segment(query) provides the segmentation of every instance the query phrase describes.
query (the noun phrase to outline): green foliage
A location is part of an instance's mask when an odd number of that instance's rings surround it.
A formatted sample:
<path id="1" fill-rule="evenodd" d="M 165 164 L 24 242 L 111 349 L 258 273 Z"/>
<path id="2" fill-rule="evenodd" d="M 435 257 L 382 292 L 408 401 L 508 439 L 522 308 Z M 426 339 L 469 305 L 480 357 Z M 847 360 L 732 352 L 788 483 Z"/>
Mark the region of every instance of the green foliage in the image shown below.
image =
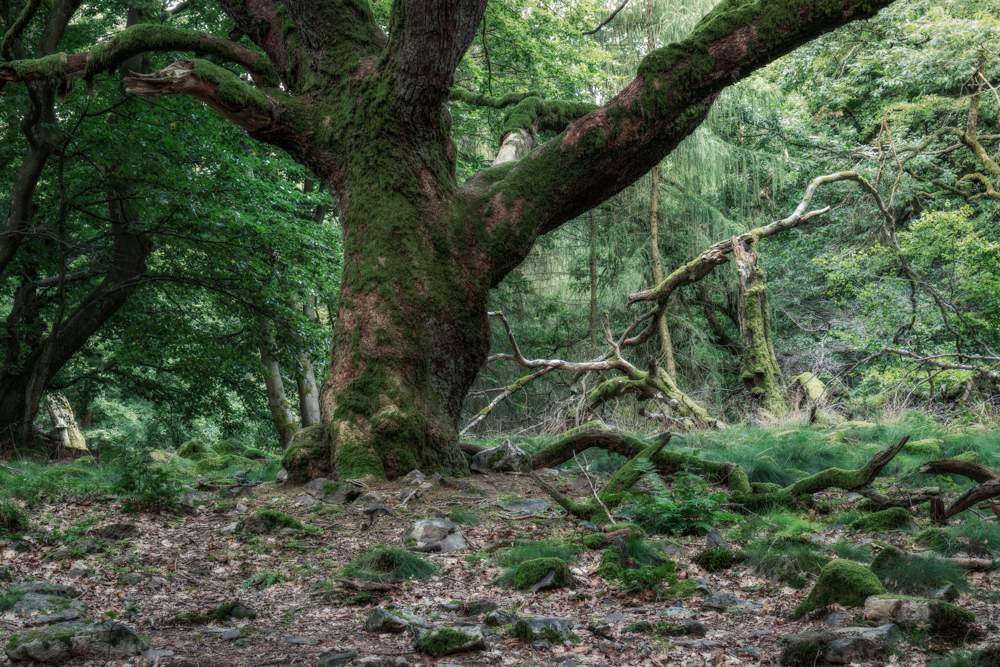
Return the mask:
<path id="1" fill-rule="evenodd" d="M 693 561 L 707 571 L 712 573 L 723 571 L 744 560 L 744 554 L 734 552 L 729 549 L 716 547 L 707 549 L 699 553 Z"/>
<path id="2" fill-rule="evenodd" d="M 916 544 L 926 547 L 945 555 L 953 555 L 963 552 L 973 556 L 990 557 L 1000 553 L 1000 523 L 988 520 L 970 514 L 963 517 L 961 523 L 951 525 L 945 528 L 933 527 L 925 529 L 916 534 L 913 539 Z"/>
<path id="3" fill-rule="evenodd" d="M 266 533 L 281 529 L 289 529 L 300 533 L 316 535 L 321 531 L 318 527 L 305 524 L 296 518 L 283 512 L 268 508 L 259 508 L 244 524 L 245 529 L 260 533 Z"/>
<path id="4" fill-rule="evenodd" d="M 861 544 L 849 542 L 837 542 L 831 548 L 838 558 L 845 559 L 867 564 L 871 562 L 875 556 L 870 546 L 865 544 Z"/>
<path id="5" fill-rule="evenodd" d="M 12 500 L 0 498 L 0 534 L 13 534 L 25 532 L 30 528 L 30 520 L 26 512 L 17 503 Z"/>
<path id="6" fill-rule="evenodd" d="M 831 559 L 820 546 L 806 540 L 789 538 L 779 538 L 770 540 L 761 540 L 750 543 L 743 551 L 752 568 L 761 575 L 778 580 L 794 588 L 802 588 L 806 586 L 810 577 L 820 572 Z"/>
<path id="7" fill-rule="evenodd" d="M 800 617 L 816 609 L 835 603 L 848 607 L 860 607 L 869 596 L 886 593 L 885 589 L 874 572 L 865 565 L 845 560 L 833 560 L 823 567 L 815 584 L 807 597 L 795 610 L 794 617 Z"/>
<path id="8" fill-rule="evenodd" d="M 617 583 L 624 592 L 633 593 L 652 591 L 659 596 L 667 594 L 672 586 L 678 582 L 675 564 L 663 555 L 659 547 L 637 535 L 630 535 L 613 541 L 603 552 L 601 562 L 597 572 L 602 578 Z"/>
<path id="9" fill-rule="evenodd" d="M 437 573 L 439 568 L 431 562 L 407 550 L 379 545 L 370 548 L 347 564 L 341 571 L 342 576 L 366 581 L 383 582 L 392 582 L 425 579 Z"/>
<path id="10" fill-rule="evenodd" d="M 1000 644 L 992 644 L 981 649 L 973 651 L 955 651 L 947 656 L 935 659 L 929 663 L 929 667 L 996 667 L 1000 662 Z"/>
<path id="11" fill-rule="evenodd" d="M 736 518 L 731 513 L 721 510 L 727 496 L 720 492 L 713 492 L 703 479 L 690 474 L 677 474 L 667 493 L 651 497 L 645 494 L 627 494 L 620 510 L 622 514 L 651 534 L 684 535 L 703 534 L 719 524 Z"/>
<path id="12" fill-rule="evenodd" d="M 115 475 L 111 490 L 121 499 L 123 509 L 127 512 L 158 511 L 169 511 L 177 507 L 181 493 L 181 484 L 175 475 L 170 471 L 153 460 L 148 451 L 137 449 L 122 449 L 114 453 L 113 464 Z"/>
<path id="13" fill-rule="evenodd" d="M 260 572 L 255 574 L 243 581 L 244 588 L 266 588 L 275 585 L 289 581 L 283 574 L 275 572 Z"/>
<path id="14" fill-rule="evenodd" d="M 898 549 L 886 545 L 871 564 L 871 568 L 889 590 L 898 593 L 921 595 L 928 595 L 950 583 L 960 590 L 968 589 L 964 569 L 934 554 L 908 554 Z"/>
<path id="15" fill-rule="evenodd" d="M 493 557 L 493 561 L 499 566 L 506 567 L 517 565 L 528 560 L 547 558 L 556 558 L 568 563 L 573 561 L 582 550 L 578 545 L 552 539 L 541 541 L 520 543 L 499 552 Z"/>
<path id="16" fill-rule="evenodd" d="M 181 625 L 202 625 L 214 622 L 223 623 L 233 619 L 242 620 L 256 618 L 257 614 L 253 609 L 247 607 L 238 600 L 224 602 L 202 612 L 185 612 L 177 615 L 172 619 L 173 623 Z"/>

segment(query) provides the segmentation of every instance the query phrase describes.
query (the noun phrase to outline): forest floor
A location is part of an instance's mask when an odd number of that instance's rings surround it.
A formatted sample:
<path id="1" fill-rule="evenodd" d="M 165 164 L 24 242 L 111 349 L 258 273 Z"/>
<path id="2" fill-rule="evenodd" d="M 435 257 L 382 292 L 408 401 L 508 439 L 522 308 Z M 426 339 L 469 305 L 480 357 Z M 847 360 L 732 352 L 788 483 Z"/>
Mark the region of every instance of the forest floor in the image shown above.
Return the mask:
<path id="1" fill-rule="evenodd" d="M 370 485 L 368 491 L 382 498 L 393 512 L 375 515 L 374 525 L 365 530 L 366 517 L 357 507 L 318 499 L 301 488 L 268 482 L 198 492 L 186 512 L 125 514 L 111 497 L 36 505 L 29 511 L 34 530 L 21 540 L 0 540 L 0 589 L 27 581 L 67 585 L 76 591 L 87 618 L 121 620 L 145 638 L 151 649 L 141 656 L 111 660 L 76 658 L 62 664 L 81 665 L 335 665 L 332 652 L 382 657 L 370 665 L 735 665 L 778 664 L 784 636 L 839 625 L 866 625 L 859 608 L 791 621 L 790 614 L 808 593 L 760 575 L 746 562 L 713 574 L 694 563 L 706 542 L 705 535 L 670 538 L 665 543 L 681 580 L 697 581 L 699 588 L 685 597 L 656 599 L 652 594 L 626 594 L 597 574 L 602 552 L 584 549 L 572 563 L 573 586 L 534 593 L 518 591 L 494 583 L 502 571 L 492 556 L 506 544 L 544 540 L 579 540 L 585 529 L 552 505 L 528 475 L 496 473 L 457 479 L 430 477 L 404 507 L 398 503 L 416 488 L 413 479 Z M 399 608 L 431 623 L 481 622 L 482 616 L 463 619 L 450 602 L 488 601 L 502 611 L 569 619 L 574 627 L 564 641 L 522 641 L 504 627 L 486 627 L 486 649 L 434 659 L 415 652 L 411 633 L 381 634 L 365 631 L 366 619 L 376 606 Z M 426 555 L 440 570 L 427 579 L 399 582 L 365 603 L 338 592 L 332 582 L 344 565 L 373 545 L 404 546 L 404 536 L 418 518 L 450 515 L 462 519 L 467 548 L 453 553 Z M 968 585 L 955 602 L 975 613 L 981 643 L 1000 627 L 1000 572 L 969 572 Z M 955 646 L 922 636 L 910 636 L 888 657 L 861 664 L 923 665 Z M 814 524 L 818 538 L 828 543 L 883 541 L 906 548 L 913 531 L 860 532 L 845 526 Z M 662 637 L 637 629 L 636 622 L 699 621 L 705 632 L 683 637 Z M 579 498 L 589 496 L 591 480 L 578 470 L 545 471 L 546 479 Z M 250 519 L 265 508 L 299 519 L 305 527 L 249 530 Z M 234 600 L 253 612 L 251 618 L 191 619 Z M 0 646 L 31 622 L 9 610 L 0 614 Z M 537 506 L 518 507 L 523 499 L 545 500 Z"/>

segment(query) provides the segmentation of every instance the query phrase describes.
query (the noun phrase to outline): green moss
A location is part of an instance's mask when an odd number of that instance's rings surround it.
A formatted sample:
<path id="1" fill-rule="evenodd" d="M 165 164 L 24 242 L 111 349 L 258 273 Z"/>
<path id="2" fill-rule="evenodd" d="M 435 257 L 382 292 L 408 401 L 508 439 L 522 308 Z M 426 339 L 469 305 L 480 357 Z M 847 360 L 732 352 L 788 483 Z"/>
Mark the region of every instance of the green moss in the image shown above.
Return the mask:
<path id="1" fill-rule="evenodd" d="M 916 598 L 899 595 L 879 595 L 880 599 L 912 601 L 920 605 L 926 605 L 929 613 L 926 622 L 926 626 L 919 622 L 932 636 L 953 640 L 963 639 L 968 636 L 976 619 L 975 614 L 965 609 L 941 600 Z M 899 621 L 906 623 L 903 619 Z"/>
<path id="2" fill-rule="evenodd" d="M 519 590 L 527 590 L 543 581 L 550 573 L 554 573 L 554 578 L 548 588 L 559 588 L 568 586 L 572 580 L 568 566 L 564 560 L 554 557 L 543 557 L 524 561 L 510 568 L 498 579 L 498 583 L 509 586 Z"/>
<path id="3" fill-rule="evenodd" d="M 887 530 L 900 530 L 912 527 L 913 521 L 911 513 L 903 507 L 893 507 L 866 515 L 850 523 L 853 529 L 872 532 L 879 532 Z"/>
<path id="4" fill-rule="evenodd" d="M 448 514 L 448 518 L 452 521 L 458 524 L 470 526 L 478 526 L 480 522 L 478 515 L 472 511 L 458 509 L 460 510 L 455 510 Z"/>
<path id="5" fill-rule="evenodd" d="M 602 549 L 608 545 L 608 539 L 606 535 L 599 533 L 590 533 L 580 538 L 579 543 L 585 548 L 589 550 L 595 550 Z"/>
<path id="6" fill-rule="evenodd" d="M 354 559 L 343 568 L 341 573 L 344 577 L 377 582 L 392 582 L 424 579 L 438 573 L 438 567 L 431 562 L 407 550 L 379 545 L 371 548 Z"/>
<path id="7" fill-rule="evenodd" d="M 556 558 L 568 563 L 574 560 L 581 550 L 579 546 L 555 539 L 521 543 L 499 552 L 493 559 L 498 565 L 506 567 L 514 566 L 529 560 L 544 558 Z"/>
<path id="8" fill-rule="evenodd" d="M 417 651 L 435 657 L 439 657 L 476 649 L 483 648 L 484 644 L 481 635 L 477 633 L 471 633 L 458 629 L 446 627 L 429 630 L 422 633 L 417 639 L 414 645 Z"/>
<path id="9" fill-rule="evenodd" d="M 0 612 L 9 611 L 24 597 L 25 593 L 21 591 L 6 591 L 0 594 Z"/>
<path id="10" fill-rule="evenodd" d="M 231 619 L 243 620 L 256 618 L 256 612 L 237 601 L 228 601 L 201 612 L 187 612 L 174 616 L 173 623 L 181 625 L 202 625 L 214 622 L 225 622 Z"/>
<path id="11" fill-rule="evenodd" d="M 0 534 L 15 534 L 27 531 L 30 527 L 30 520 L 26 512 L 15 501 L 8 499 L 0 499 Z"/>
<path id="12" fill-rule="evenodd" d="M 652 591 L 658 595 L 665 594 L 677 581 L 676 569 L 674 563 L 665 557 L 657 546 L 634 534 L 614 541 L 603 553 L 601 563 L 597 571 L 602 578 L 617 583 L 624 592 L 633 593 Z"/>
<path id="13" fill-rule="evenodd" d="M 741 555 L 724 548 L 709 548 L 698 554 L 693 561 L 708 572 L 719 572 L 728 569 L 743 559 Z"/>
<path id="14" fill-rule="evenodd" d="M 198 458 L 204 455 L 209 451 L 209 447 L 201 440 L 197 438 L 193 438 L 182 443 L 177 449 L 177 453 L 180 457 L 190 459 Z"/>
<path id="15" fill-rule="evenodd" d="M 205 60 L 197 59 L 192 61 L 194 67 L 193 74 L 200 79 L 216 84 L 215 98 L 236 109 L 252 108 L 261 111 L 269 111 L 270 106 L 267 95 L 258 88 L 247 83 L 234 73 L 225 68 Z"/>
<path id="16" fill-rule="evenodd" d="M 822 570 L 816 583 L 805 600 L 794 612 L 794 617 L 800 617 L 813 610 L 835 603 L 848 607 L 858 607 L 863 606 L 865 599 L 873 595 L 885 594 L 886 590 L 873 571 L 866 566 L 851 561 L 835 560 L 827 564 Z"/>
<path id="17" fill-rule="evenodd" d="M 915 456 L 930 458 L 935 458 L 943 456 L 942 441 L 938 438 L 926 438 L 924 439 L 909 441 L 903 446 L 903 452 Z"/>
<path id="18" fill-rule="evenodd" d="M 326 430 L 322 423 L 301 429 L 294 435 L 291 443 L 283 458 L 282 464 L 288 473 L 290 482 L 301 483 L 329 474 L 333 469 L 332 452 L 332 445 L 327 437 Z"/>
<path id="19" fill-rule="evenodd" d="M 308 526 L 297 519 L 283 512 L 267 508 L 260 508 L 247 521 L 247 525 L 255 532 L 263 533 L 285 528 L 307 533 L 316 533 L 320 530 L 314 526 Z"/>
<path id="20" fill-rule="evenodd" d="M 692 630 L 692 623 L 686 623 L 656 622 L 645 621 L 641 621 L 626 625 L 623 632 L 630 633 L 635 633 L 663 637 L 673 637 L 691 634 Z"/>

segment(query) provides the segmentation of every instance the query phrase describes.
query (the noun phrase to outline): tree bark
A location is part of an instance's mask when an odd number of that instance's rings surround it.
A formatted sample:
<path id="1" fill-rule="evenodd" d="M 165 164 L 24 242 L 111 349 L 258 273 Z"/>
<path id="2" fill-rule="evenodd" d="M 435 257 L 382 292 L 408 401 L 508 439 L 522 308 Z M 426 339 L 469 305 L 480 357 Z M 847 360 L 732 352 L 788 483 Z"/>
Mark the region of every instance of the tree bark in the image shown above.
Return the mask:
<path id="1" fill-rule="evenodd" d="M 788 411 L 781 372 L 775 354 L 772 341 L 770 316 L 768 304 L 766 278 L 763 268 L 759 267 L 753 239 L 734 243 L 734 258 L 739 274 L 740 298 L 739 302 L 740 324 L 744 350 L 740 376 L 749 395 L 752 409 L 757 415 L 767 418 L 783 417 Z"/>
<path id="2" fill-rule="evenodd" d="M 299 366 L 296 377 L 299 401 L 300 421 L 302 427 L 308 427 L 321 423 L 320 400 L 320 394 L 313 363 L 308 351 L 303 349 L 299 356 Z"/>
<path id="3" fill-rule="evenodd" d="M 285 394 L 280 363 L 277 356 L 277 344 L 272 329 L 270 321 L 262 317 L 258 317 L 256 322 L 257 328 L 257 341 L 266 393 L 273 424 L 280 443 L 283 448 L 287 448 L 291 443 L 294 436 L 297 431 L 296 420 Z"/>

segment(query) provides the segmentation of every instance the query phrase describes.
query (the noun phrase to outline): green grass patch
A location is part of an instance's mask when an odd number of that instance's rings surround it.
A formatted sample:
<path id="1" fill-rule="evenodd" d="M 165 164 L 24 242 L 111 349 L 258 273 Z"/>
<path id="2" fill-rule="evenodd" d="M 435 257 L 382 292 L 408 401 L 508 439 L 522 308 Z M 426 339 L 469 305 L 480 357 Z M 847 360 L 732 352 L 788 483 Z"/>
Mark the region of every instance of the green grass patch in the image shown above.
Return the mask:
<path id="1" fill-rule="evenodd" d="M 636 535 L 630 535 L 613 542 L 604 550 L 597 573 L 606 580 L 614 582 L 626 593 L 654 592 L 658 598 L 667 596 L 678 582 L 675 564 L 663 554 L 659 546 Z"/>
<path id="2" fill-rule="evenodd" d="M 253 575 L 242 582 L 243 588 L 267 588 L 274 585 L 287 582 L 287 578 L 282 574 L 274 572 L 260 572 Z"/>
<path id="3" fill-rule="evenodd" d="M 963 569 L 947 560 L 932 554 L 909 554 L 890 546 L 886 545 L 873 561 L 871 568 L 890 592 L 925 596 L 951 583 L 959 590 L 966 590 L 968 586 Z"/>
<path id="4" fill-rule="evenodd" d="M 25 532 L 30 529 L 30 520 L 28 514 L 19 504 L 12 500 L 8 499 L 0 499 L 0 534 L 16 534 Z"/>
<path id="5" fill-rule="evenodd" d="M 532 542 L 524 542 L 498 552 L 492 559 L 496 564 L 502 567 L 511 567 L 526 561 L 544 558 L 556 558 L 568 563 L 572 562 L 582 550 L 580 546 L 555 539 Z"/>
<path id="6" fill-rule="evenodd" d="M 748 545 L 744 550 L 745 557 L 752 568 L 757 573 L 797 589 L 804 588 L 811 577 L 819 573 L 831 559 L 822 547 L 802 539 L 779 538 L 770 540 L 759 540 Z"/>
<path id="7" fill-rule="evenodd" d="M 852 522 L 851 527 L 856 530 L 871 532 L 879 532 L 887 530 L 900 530 L 912 528 L 913 518 L 909 511 L 901 507 L 894 507 L 864 515 Z"/>
<path id="8" fill-rule="evenodd" d="M 383 582 L 394 582 L 425 579 L 437 573 L 439 569 L 435 564 L 407 550 L 379 545 L 369 549 L 346 565 L 341 572 L 342 576 L 366 581 Z"/>
<path id="9" fill-rule="evenodd" d="M 470 510 L 457 509 L 448 514 L 448 519 L 458 524 L 474 527 L 480 525 L 480 520 L 477 514 Z"/>

